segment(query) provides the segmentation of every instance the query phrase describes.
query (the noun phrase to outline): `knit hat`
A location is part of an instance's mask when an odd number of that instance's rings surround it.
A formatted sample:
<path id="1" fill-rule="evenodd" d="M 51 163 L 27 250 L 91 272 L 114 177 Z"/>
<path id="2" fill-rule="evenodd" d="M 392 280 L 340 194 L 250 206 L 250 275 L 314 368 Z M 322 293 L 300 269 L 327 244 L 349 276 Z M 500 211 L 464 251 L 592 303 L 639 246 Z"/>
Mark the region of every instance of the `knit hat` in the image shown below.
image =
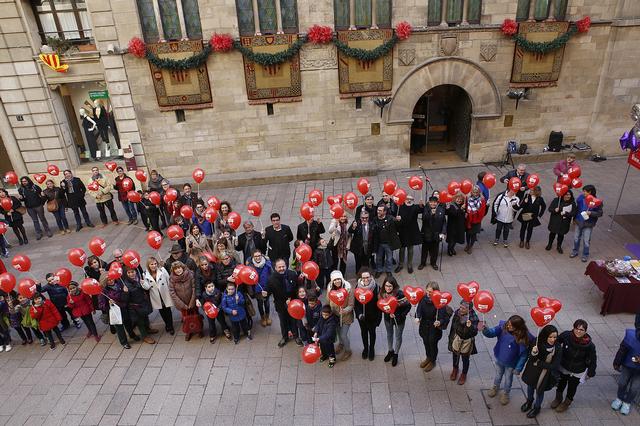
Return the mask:
<path id="1" fill-rule="evenodd" d="M 170 253 L 171 254 L 175 254 L 184 252 L 184 251 L 181 246 L 177 243 L 174 243 L 171 248 Z"/>

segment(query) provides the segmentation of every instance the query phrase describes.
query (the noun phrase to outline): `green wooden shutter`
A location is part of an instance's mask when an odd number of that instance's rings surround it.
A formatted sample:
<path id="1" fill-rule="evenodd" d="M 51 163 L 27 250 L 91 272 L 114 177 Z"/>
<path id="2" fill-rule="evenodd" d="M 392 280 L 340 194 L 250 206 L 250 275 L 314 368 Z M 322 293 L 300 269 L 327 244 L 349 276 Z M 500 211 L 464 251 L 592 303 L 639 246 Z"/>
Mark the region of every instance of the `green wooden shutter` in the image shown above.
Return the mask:
<path id="1" fill-rule="evenodd" d="M 516 16 L 516 20 L 519 21 L 526 21 L 528 18 L 530 4 L 530 0 L 518 0 Z"/>
<path id="2" fill-rule="evenodd" d="M 236 8 L 238 21 L 239 31 L 240 36 L 249 36 L 254 35 L 255 31 L 255 27 L 253 9 L 252 0 L 236 0 Z"/>
<path id="3" fill-rule="evenodd" d="M 449 24 L 457 24 L 462 22 L 462 17 L 463 11 L 462 7 L 465 0 L 448 0 L 447 5 L 447 10 L 446 19 Z"/>
<path id="4" fill-rule="evenodd" d="M 566 13 L 568 4 L 568 0 L 555 0 L 555 8 L 554 15 L 556 20 L 563 21 L 566 19 Z"/>
<path id="5" fill-rule="evenodd" d="M 367 28 L 371 26 L 371 0 L 355 0 L 355 25 L 360 28 L 365 27 Z"/>
<path id="6" fill-rule="evenodd" d="M 334 24 L 336 30 L 343 30 L 349 28 L 349 0 L 334 0 Z"/>
<path id="7" fill-rule="evenodd" d="M 141 24 L 144 41 L 148 43 L 154 43 L 159 41 L 159 34 L 153 4 L 153 0 L 137 0 L 137 4 L 138 12 Z"/>
<path id="8" fill-rule="evenodd" d="M 182 0 L 183 13 L 187 35 L 189 39 L 202 39 L 202 33 L 201 24 L 198 5 L 198 0 Z"/>
<path id="9" fill-rule="evenodd" d="M 164 34 L 164 38 L 168 40 L 178 40 L 182 38 L 180 23 L 178 16 L 176 0 L 158 0 L 158 1 Z"/>
<path id="10" fill-rule="evenodd" d="M 298 33 L 298 25 L 297 4 L 296 0 L 280 0 L 282 22 L 283 32 L 293 34 Z"/>
<path id="11" fill-rule="evenodd" d="M 441 20 L 441 14 L 442 0 L 428 0 L 428 26 L 436 26 L 440 24 Z"/>
<path id="12" fill-rule="evenodd" d="M 379 28 L 391 28 L 392 8 L 392 0 L 372 0 L 376 2 L 376 16 L 377 24 Z"/>
<path id="13" fill-rule="evenodd" d="M 467 21 L 471 24 L 480 24 L 481 18 L 482 0 L 468 0 L 469 4 L 467 14 Z"/>
<path id="14" fill-rule="evenodd" d="M 277 18 L 276 13 L 275 0 L 259 0 L 258 3 L 258 7 L 260 27 L 260 32 L 263 34 L 275 34 L 277 31 Z"/>
<path id="15" fill-rule="evenodd" d="M 550 9 L 550 4 L 549 0 L 536 0 L 536 2 L 534 8 L 534 18 L 537 20 L 544 20 L 548 18 Z"/>

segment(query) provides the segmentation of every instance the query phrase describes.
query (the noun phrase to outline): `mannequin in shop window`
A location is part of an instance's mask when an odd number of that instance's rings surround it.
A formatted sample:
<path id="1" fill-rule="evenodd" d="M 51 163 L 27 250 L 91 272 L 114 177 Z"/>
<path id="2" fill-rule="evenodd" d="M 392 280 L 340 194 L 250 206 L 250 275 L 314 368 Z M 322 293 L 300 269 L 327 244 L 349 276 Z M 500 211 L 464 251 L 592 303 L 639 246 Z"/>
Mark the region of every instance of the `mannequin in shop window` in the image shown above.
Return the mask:
<path id="1" fill-rule="evenodd" d="M 119 135 L 116 124 L 115 119 L 113 112 L 112 106 L 110 104 L 109 110 L 107 115 L 108 117 L 108 122 L 109 128 L 110 128 L 116 142 L 117 147 L 120 151 L 121 147 L 120 142 Z"/>
<path id="2" fill-rule="evenodd" d="M 110 143 L 108 135 L 109 122 L 108 115 L 106 108 L 102 105 L 101 101 L 96 99 L 93 103 L 93 115 L 96 122 L 99 134 L 104 143 L 106 143 L 110 150 L 109 142 Z"/>
<path id="3" fill-rule="evenodd" d="M 79 111 L 80 115 L 82 118 L 82 125 L 89 148 L 91 160 L 93 161 L 97 161 L 96 156 L 97 149 L 96 136 L 95 132 L 98 128 L 96 121 L 89 116 L 84 108 L 80 108 Z"/>

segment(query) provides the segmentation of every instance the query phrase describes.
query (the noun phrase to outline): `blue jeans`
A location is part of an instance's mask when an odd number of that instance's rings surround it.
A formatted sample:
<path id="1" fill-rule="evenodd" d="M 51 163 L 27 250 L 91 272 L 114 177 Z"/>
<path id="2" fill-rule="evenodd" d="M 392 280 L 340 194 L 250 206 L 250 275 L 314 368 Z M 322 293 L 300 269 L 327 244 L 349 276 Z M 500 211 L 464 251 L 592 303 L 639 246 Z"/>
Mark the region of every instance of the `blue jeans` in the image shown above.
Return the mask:
<path id="1" fill-rule="evenodd" d="M 632 404 L 640 391 L 640 369 L 633 370 L 623 365 L 621 368 L 621 374 L 618 379 L 618 383 L 617 398 L 626 403 Z"/>
<path id="2" fill-rule="evenodd" d="M 69 229 L 69 225 L 66 216 L 65 212 L 65 208 L 61 205 L 59 205 L 59 207 L 57 211 L 52 212 L 55 218 L 56 222 L 57 225 L 60 231 L 65 231 L 63 230 Z"/>
<path id="3" fill-rule="evenodd" d="M 388 351 L 393 351 L 398 354 L 402 344 L 402 339 L 405 323 L 395 325 L 397 324 L 392 320 L 388 322 L 385 318 L 384 322 L 386 330 L 388 347 Z M 395 345 L 394 342 L 394 330 L 395 332 Z"/>
<path id="4" fill-rule="evenodd" d="M 535 401 L 533 407 L 536 408 L 540 409 L 542 403 L 544 398 L 544 392 L 535 391 L 535 395 L 536 393 Z M 527 385 L 527 400 L 529 401 L 533 401 L 534 399 L 534 395 L 535 387 L 531 385 Z"/>
<path id="5" fill-rule="evenodd" d="M 496 360 L 495 364 L 497 369 L 495 378 L 494 379 L 494 385 L 499 389 L 504 375 L 505 377 L 503 390 L 508 396 L 512 386 L 514 369 L 510 367 L 504 365 Z"/>
<path id="6" fill-rule="evenodd" d="M 131 220 L 132 221 L 137 219 L 137 213 L 135 205 L 131 202 L 127 200 L 128 201 L 121 201 L 121 203 L 130 221 Z"/>
<path id="7" fill-rule="evenodd" d="M 588 258 L 589 254 L 590 243 L 593 227 L 584 227 L 576 226 L 575 230 L 574 241 L 573 254 L 579 254 L 580 248 L 580 242 L 582 239 L 583 245 L 583 256 Z"/>
<path id="8" fill-rule="evenodd" d="M 51 230 L 50 232 L 49 226 L 44 214 L 44 207 L 42 206 L 31 208 L 27 208 L 27 212 L 31 218 L 34 224 L 34 228 L 37 236 L 42 236 L 42 230 L 40 224 L 41 222 L 43 228 L 47 235 L 51 235 Z"/>
<path id="9" fill-rule="evenodd" d="M 350 352 L 351 350 L 350 345 L 349 334 L 348 336 L 350 325 L 352 324 L 343 324 L 338 326 L 338 342 L 343 345 L 345 351 Z"/>
<path id="10" fill-rule="evenodd" d="M 392 272 L 392 250 L 390 245 L 385 243 L 380 243 L 377 250 L 376 255 L 376 272 Z M 383 263 L 383 258 L 384 260 L 384 266 Z"/>

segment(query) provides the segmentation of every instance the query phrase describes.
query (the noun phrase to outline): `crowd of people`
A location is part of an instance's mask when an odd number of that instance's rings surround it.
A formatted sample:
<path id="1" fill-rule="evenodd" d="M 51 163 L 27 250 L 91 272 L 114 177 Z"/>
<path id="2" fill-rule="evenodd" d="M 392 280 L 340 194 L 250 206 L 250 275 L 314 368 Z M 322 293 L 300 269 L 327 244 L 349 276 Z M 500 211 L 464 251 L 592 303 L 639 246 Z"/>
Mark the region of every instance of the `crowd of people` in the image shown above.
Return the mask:
<path id="1" fill-rule="evenodd" d="M 263 328 L 272 326 L 271 303 L 279 320 L 281 348 L 293 340 L 299 347 L 316 342 L 321 350 L 320 360 L 330 367 L 353 356 L 349 330 L 357 320 L 362 340 L 362 359 L 375 360 L 376 329 L 384 321 L 388 348 L 383 360 L 395 367 L 399 362 L 405 326 L 412 308 L 394 274 L 406 267 L 413 274 L 414 246 L 421 245 L 420 270 L 429 263 L 434 270 L 439 270 L 440 245 L 446 243 L 448 256 L 457 256 L 456 244 L 465 244 L 464 251 L 471 255 L 486 214 L 496 226 L 494 245 L 508 246 L 509 231 L 515 219 L 521 222 L 520 247 L 530 250 L 532 235 L 544 213 L 550 212 L 548 251 L 555 239 L 561 254 L 563 237 L 575 221 L 574 258 L 583 244 L 582 261 L 588 260 L 591 231 L 602 214 L 602 206 L 590 206 L 584 199 L 597 191 L 589 184 L 575 201 L 571 191 L 546 206 L 538 186 L 526 191 L 526 166 L 520 165 L 501 179 L 522 178 L 522 190 L 515 192 L 507 188 L 491 200 L 481 172 L 470 194 L 455 193 L 451 203 L 441 203 L 438 191 L 429 196 L 426 204 L 416 202 L 410 194 L 400 207 L 386 194 L 375 204 L 373 195 L 367 194 L 350 224 L 346 215 L 331 221 L 327 233 L 320 218 L 305 220 L 292 231 L 275 212 L 270 215 L 271 225 L 258 232 L 250 220 L 243 223 L 243 232 L 238 234 L 226 220 L 233 211 L 230 202 L 222 201 L 214 224 L 204 219 L 205 201 L 186 183 L 174 202 L 165 200 L 159 206 L 149 201 L 150 190 L 165 195 L 171 184 L 154 170 L 138 204 L 127 198 L 126 173 L 118 167 L 114 183 L 95 167 L 87 187 L 67 169 L 60 187 L 46 185 L 60 206 L 73 208 L 78 231 L 82 228 L 81 212 L 87 226 L 93 227 L 85 208 L 84 192 L 94 196 L 103 227 L 108 223 L 107 209 L 114 224 L 120 223 L 112 201 L 114 188 L 132 226 L 140 219 L 147 230 L 161 231 L 171 225 L 179 225 L 186 235 L 173 243 L 166 261 L 151 256 L 134 269 L 122 264 L 123 250 L 115 249 L 110 264 L 95 256 L 89 257 L 84 274 L 99 281 L 101 294 L 89 297 L 72 281 L 66 289 L 55 275 L 49 274 L 31 299 L 13 293 L 0 295 L 0 349 L 11 350 L 10 327 L 16 331 L 25 346 L 37 340 L 55 350 L 56 340 L 65 345 L 62 332 L 73 325 L 80 328 L 83 321 L 89 338 L 101 341 L 93 318 L 96 312 L 126 350 L 134 340 L 154 345 L 157 331 L 148 318 L 157 309 L 167 333 L 175 334 L 174 310 L 179 312 L 186 341 L 207 334 L 212 345 L 220 335 L 238 345 L 242 336 L 251 341 L 256 319 Z M 556 396 L 550 406 L 560 413 L 570 407 L 579 384 L 596 374 L 596 350 L 583 319 L 576 320 L 572 330 L 561 332 L 549 324 L 534 338 L 522 317 L 515 315 L 489 328 L 479 318 L 471 302 L 461 301 L 456 309 L 446 306 L 437 309 L 429 296 L 440 287 L 434 280 L 425 285 L 426 296 L 416 305 L 415 318 L 426 354 L 419 366 L 427 374 L 437 366 L 438 344 L 447 329 L 452 362 L 450 380 L 465 385 L 478 333 L 497 340 L 494 348 L 496 376 L 488 397 L 500 396 L 500 402 L 507 405 L 514 375 L 520 375 L 527 386 L 527 399 L 521 408 L 531 419 L 539 413 L 545 392 L 556 387 Z M 621 371 L 618 396 L 611 407 L 627 415 L 640 386 L 640 320 L 635 330 L 627 332 L 613 366 Z M 23 179 L 19 198 L 11 197 L 14 207 L 4 212 L 17 236 L 26 242 L 25 230 L 13 225 L 23 199 L 34 222 L 41 220 L 45 233 L 51 234 L 41 209 L 30 199 L 43 198 L 28 177 Z M 310 280 L 291 247 L 307 244 L 321 272 L 317 279 Z M 237 284 L 237 265 L 251 265 L 258 274 L 257 285 Z M 399 304 L 393 313 L 380 311 L 375 302 L 393 296 Z M 302 319 L 291 317 L 287 307 L 296 299 L 306 306 Z M 346 280 L 349 252 L 355 259 L 356 282 Z M 326 295 L 333 290 L 345 290 L 346 302 L 340 305 Z M 355 295 L 358 288 L 372 291 L 373 302 L 365 303 Z M 62 233 L 68 230 L 64 213 L 55 215 Z M 180 207 L 190 205 L 194 213 L 190 220 L 181 216 Z M 42 238 L 41 228 L 36 226 L 37 237 Z M 0 199 L 9 195 L 0 190 Z"/>

